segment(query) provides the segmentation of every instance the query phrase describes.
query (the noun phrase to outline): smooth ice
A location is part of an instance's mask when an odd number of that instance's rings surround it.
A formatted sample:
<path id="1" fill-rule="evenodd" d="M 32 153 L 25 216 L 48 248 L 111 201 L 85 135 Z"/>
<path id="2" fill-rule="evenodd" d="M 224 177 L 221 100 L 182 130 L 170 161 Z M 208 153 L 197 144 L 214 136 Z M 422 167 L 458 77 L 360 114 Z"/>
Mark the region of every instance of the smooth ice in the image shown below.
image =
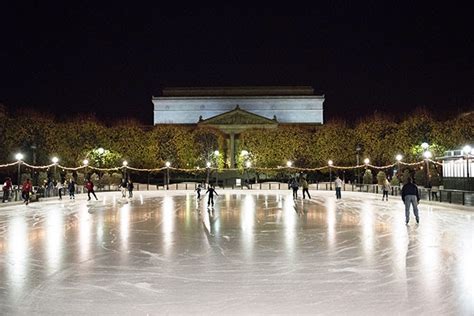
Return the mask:
<path id="1" fill-rule="evenodd" d="M 290 191 L 218 191 L 215 208 L 208 211 L 205 199 L 197 202 L 193 192 L 177 191 L 136 192 L 133 200 L 122 199 L 120 193 L 98 193 L 99 201 L 86 202 L 83 195 L 74 200 L 51 200 L 23 205 L 0 207 L 0 314 L 93 315 L 236 314 L 390 315 L 394 314 L 429 315 L 474 315 L 474 253 L 473 249 L 474 209 L 441 204 L 420 204 L 420 224 L 416 226 L 413 215 L 409 225 L 405 225 L 403 204 L 398 197 L 382 203 L 381 197 L 371 194 L 343 192 L 343 199 L 337 201 L 331 192 L 312 191 L 313 199 L 293 201 Z"/>

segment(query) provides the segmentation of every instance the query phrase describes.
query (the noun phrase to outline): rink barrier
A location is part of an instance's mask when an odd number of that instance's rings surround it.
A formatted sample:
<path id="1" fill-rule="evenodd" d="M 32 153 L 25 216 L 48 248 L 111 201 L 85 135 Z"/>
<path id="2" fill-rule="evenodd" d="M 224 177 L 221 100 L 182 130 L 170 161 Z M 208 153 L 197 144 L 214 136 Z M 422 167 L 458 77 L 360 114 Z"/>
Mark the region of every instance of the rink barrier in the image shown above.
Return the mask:
<path id="1" fill-rule="evenodd" d="M 423 187 L 419 187 L 420 199 L 445 203 L 474 206 L 474 191 L 468 191 L 445 189 L 439 189 L 436 193 L 431 190 Z M 218 189 L 251 190 L 290 190 L 288 183 L 274 182 L 262 182 L 238 186 L 234 184 L 229 186 L 217 186 Z M 378 194 L 382 194 L 381 185 L 344 183 L 341 191 Z M 58 189 L 54 188 L 50 190 L 39 187 L 34 187 L 34 199 L 39 200 L 45 197 L 53 197 L 58 196 Z M 166 185 L 155 185 L 139 183 L 134 183 L 134 191 L 151 191 L 166 190 Z M 185 182 L 183 183 L 175 183 L 169 184 L 169 190 L 196 190 L 198 183 L 194 182 Z M 309 184 L 309 190 L 326 191 L 331 191 L 335 189 L 334 184 L 327 182 Z M 9 201 L 21 201 L 21 191 L 15 187 L 10 193 Z M 103 192 L 120 191 L 119 185 L 105 185 L 101 188 L 96 190 L 96 192 Z M 402 189 L 398 186 L 392 186 L 389 195 L 394 196 L 400 196 Z M 85 187 L 80 186 L 76 186 L 75 194 L 79 194 L 86 193 Z M 67 190 L 63 189 L 63 196 L 68 196 Z M 208 189 L 204 185 L 203 190 Z"/>

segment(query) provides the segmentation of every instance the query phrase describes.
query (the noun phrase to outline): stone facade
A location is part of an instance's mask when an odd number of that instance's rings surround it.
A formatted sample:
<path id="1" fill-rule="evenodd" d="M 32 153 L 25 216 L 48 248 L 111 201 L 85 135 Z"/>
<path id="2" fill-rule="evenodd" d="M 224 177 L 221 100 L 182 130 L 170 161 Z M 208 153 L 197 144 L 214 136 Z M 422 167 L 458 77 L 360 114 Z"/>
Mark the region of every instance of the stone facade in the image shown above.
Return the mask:
<path id="1" fill-rule="evenodd" d="M 296 87 L 245 87 L 211 88 L 181 88 L 163 89 L 163 96 L 151 98 L 154 105 L 154 124 L 197 124 L 200 118 L 204 120 L 232 110 L 238 105 L 241 109 L 269 119 L 276 119 L 279 123 L 288 124 L 323 124 L 323 108 L 324 96 L 317 96 L 311 87 L 303 86 Z"/>

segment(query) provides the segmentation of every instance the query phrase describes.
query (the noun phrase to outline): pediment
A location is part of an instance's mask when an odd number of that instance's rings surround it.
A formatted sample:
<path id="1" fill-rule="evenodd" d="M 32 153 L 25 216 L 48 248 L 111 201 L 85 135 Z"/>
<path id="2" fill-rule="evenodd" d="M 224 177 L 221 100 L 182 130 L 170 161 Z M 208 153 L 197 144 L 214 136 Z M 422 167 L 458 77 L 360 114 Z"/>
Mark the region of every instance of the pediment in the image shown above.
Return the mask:
<path id="1" fill-rule="evenodd" d="M 273 120 L 241 109 L 237 106 L 235 109 L 204 120 L 200 120 L 199 124 L 208 125 L 259 125 L 263 124 L 268 125 L 276 125 L 277 123 L 276 119 Z"/>

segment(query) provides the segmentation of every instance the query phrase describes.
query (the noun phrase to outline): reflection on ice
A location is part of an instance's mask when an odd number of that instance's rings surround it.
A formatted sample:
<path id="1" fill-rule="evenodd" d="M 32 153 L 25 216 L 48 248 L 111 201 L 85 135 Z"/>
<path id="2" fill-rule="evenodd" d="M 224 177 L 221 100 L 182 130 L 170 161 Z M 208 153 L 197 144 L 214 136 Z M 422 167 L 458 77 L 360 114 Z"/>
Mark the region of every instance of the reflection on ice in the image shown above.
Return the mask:
<path id="1" fill-rule="evenodd" d="M 100 314 L 187 314 L 191 313 L 246 314 L 386 314 L 473 314 L 474 255 L 472 211 L 450 209 L 443 205 L 421 205 L 421 223 L 405 226 L 403 205 L 398 201 L 383 202 L 369 194 L 345 193 L 343 199 L 337 201 L 331 192 L 313 192 L 311 200 L 293 199 L 290 192 L 266 192 L 253 195 L 251 191 L 220 191 L 214 208 L 208 210 L 206 195 L 200 200 L 188 192 L 138 192 L 133 199 L 122 199 L 119 193 L 100 193 L 100 201 L 87 202 L 79 195 L 75 201 L 49 202 L 0 208 L 0 314 L 80 314 L 85 311 Z M 211 298 L 207 304 L 202 304 L 202 298 Z"/>

